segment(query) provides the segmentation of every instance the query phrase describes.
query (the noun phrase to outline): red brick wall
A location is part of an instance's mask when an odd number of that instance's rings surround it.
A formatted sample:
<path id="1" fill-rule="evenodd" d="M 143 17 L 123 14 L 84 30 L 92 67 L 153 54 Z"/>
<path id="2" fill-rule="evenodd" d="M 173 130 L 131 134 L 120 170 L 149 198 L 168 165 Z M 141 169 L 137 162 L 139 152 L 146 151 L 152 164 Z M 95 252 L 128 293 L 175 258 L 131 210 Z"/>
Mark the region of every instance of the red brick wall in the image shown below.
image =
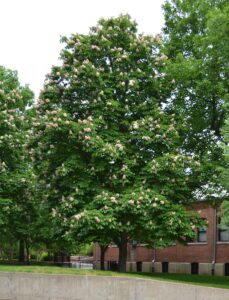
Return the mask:
<path id="1" fill-rule="evenodd" d="M 186 246 L 180 244 L 176 244 L 175 246 L 165 248 L 165 249 L 156 251 L 156 261 L 160 261 L 183 262 L 201 262 L 203 263 L 212 262 L 213 254 L 213 232 L 214 212 L 213 208 L 205 204 L 200 204 L 195 206 L 195 209 L 200 212 L 201 217 L 208 220 L 207 239 L 207 243 L 201 243 L 203 244 L 198 243 L 190 244 Z"/>
<path id="2" fill-rule="evenodd" d="M 171 262 L 190 262 L 211 263 L 213 259 L 213 252 L 214 210 L 212 207 L 204 203 L 202 203 L 195 206 L 195 210 L 199 212 L 202 218 L 208 219 L 207 239 L 207 243 L 197 243 L 186 245 L 177 244 L 160 250 L 158 248 L 154 253 L 153 249 L 148 249 L 143 246 L 131 247 L 129 244 L 128 249 L 128 256 L 127 261 L 140 261 L 149 262 L 153 260 L 155 255 L 155 261 L 160 262 L 166 261 Z M 221 263 L 225 262 L 229 262 L 229 243 L 217 243 L 216 254 L 216 262 Z M 114 261 L 118 261 L 118 248 L 114 246 L 110 246 L 105 255 L 105 260 Z M 99 260 L 100 253 L 98 248 L 97 251 L 97 260 Z M 95 254 L 94 250 L 94 259 L 96 259 Z"/>
<path id="3" fill-rule="evenodd" d="M 229 243 L 224 243 L 226 244 L 217 244 L 216 257 L 217 257 L 216 262 L 219 263 L 229 263 Z"/>

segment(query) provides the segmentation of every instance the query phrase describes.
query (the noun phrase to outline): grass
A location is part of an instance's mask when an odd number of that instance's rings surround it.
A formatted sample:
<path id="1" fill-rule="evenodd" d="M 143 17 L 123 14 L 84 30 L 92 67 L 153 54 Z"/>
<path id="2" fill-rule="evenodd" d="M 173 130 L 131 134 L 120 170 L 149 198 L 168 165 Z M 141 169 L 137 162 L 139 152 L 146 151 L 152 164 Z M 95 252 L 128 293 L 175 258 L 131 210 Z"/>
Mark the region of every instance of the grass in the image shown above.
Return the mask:
<path id="1" fill-rule="evenodd" d="M 81 275 L 100 276 L 126 277 L 135 278 L 147 279 L 168 281 L 205 286 L 209 287 L 224 288 L 229 289 L 229 277 L 220 276 L 198 275 L 179 274 L 151 273 L 119 273 L 110 271 L 92 270 L 81 270 L 72 268 L 68 268 L 49 266 L 27 266 L 5 265 L 0 265 L 0 272 L 26 272 L 31 273 L 54 274 Z"/>
<path id="2" fill-rule="evenodd" d="M 203 286 L 221 288 L 229 289 L 229 277 L 221 276 L 200 275 L 180 274 L 160 273 L 141 273 L 141 277 L 146 278 L 148 278 L 157 280 L 161 280 L 177 282 Z M 139 277 L 140 274 L 134 272 L 134 276 Z"/>

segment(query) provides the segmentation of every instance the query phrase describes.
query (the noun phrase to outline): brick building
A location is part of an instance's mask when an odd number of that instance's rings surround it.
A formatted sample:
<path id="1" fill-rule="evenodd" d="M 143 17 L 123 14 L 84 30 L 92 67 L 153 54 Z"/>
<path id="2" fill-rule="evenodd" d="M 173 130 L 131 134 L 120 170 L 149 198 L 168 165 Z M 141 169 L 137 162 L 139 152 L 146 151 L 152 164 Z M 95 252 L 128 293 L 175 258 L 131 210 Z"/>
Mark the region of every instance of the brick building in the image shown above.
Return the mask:
<path id="1" fill-rule="evenodd" d="M 196 233 L 196 239 L 187 243 L 187 245 L 183 245 L 176 243 L 164 249 L 149 249 L 143 244 L 128 244 L 127 271 L 162 272 L 180 273 L 201 274 L 229 275 L 229 229 L 223 226 L 219 226 L 221 218 L 220 217 L 220 207 L 214 208 L 209 203 L 203 202 L 196 205 L 195 209 L 200 213 L 201 217 L 208 221 L 208 227 L 198 229 Z M 105 268 L 115 270 L 118 262 L 118 247 L 111 244 L 105 254 Z M 94 260 L 98 262 L 100 257 L 100 251 L 99 246 L 95 243 L 94 250 Z"/>

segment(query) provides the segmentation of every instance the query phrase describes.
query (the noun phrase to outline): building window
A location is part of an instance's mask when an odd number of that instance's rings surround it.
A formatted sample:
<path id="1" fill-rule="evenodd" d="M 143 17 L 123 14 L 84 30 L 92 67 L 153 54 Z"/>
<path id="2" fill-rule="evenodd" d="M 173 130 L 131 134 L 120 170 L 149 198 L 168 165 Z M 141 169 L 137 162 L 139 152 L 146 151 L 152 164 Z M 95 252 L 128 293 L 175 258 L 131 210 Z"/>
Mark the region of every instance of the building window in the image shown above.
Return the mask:
<path id="1" fill-rule="evenodd" d="M 139 261 L 137 262 L 136 263 L 136 271 L 138 272 L 142 272 L 142 263 L 143 262 Z"/>
<path id="2" fill-rule="evenodd" d="M 229 242 L 229 227 L 228 227 L 224 225 L 220 225 L 218 232 L 218 237 L 220 238 L 218 238 L 220 242 Z"/>
<path id="3" fill-rule="evenodd" d="M 197 242 L 207 242 L 207 229 L 204 227 L 200 228 L 197 230 Z"/>
<path id="4" fill-rule="evenodd" d="M 167 262 L 162 262 L 162 273 L 168 273 L 169 269 L 169 263 Z"/>
<path id="5" fill-rule="evenodd" d="M 225 273 L 224 271 L 225 275 L 224 273 L 225 276 L 229 276 L 229 263 L 225 263 Z"/>
<path id="6" fill-rule="evenodd" d="M 197 229 L 198 230 L 193 231 L 195 234 L 196 235 L 195 238 L 191 239 L 187 239 L 187 243 L 191 243 L 189 244 L 195 243 L 193 244 L 198 243 L 206 243 L 207 241 L 207 227 L 204 226 Z M 206 219 L 202 219 L 205 221 L 206 221 Z"/>
<path id="7" fill-rule="evenodd" d="M 196 275 L 199 273 L 199 264 L 195 262 L 194 262 L 192 263 L 191 264 L 191 274 Z"/>

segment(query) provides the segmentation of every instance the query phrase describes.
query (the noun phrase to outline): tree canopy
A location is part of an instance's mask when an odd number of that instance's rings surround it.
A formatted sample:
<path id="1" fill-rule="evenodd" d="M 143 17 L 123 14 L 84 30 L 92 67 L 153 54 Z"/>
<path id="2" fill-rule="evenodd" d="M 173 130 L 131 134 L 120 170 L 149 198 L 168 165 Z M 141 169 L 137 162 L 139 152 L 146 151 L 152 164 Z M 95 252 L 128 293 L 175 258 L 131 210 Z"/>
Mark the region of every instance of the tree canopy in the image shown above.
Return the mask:
<path id="1" fill-rule="evenodd" d="M 106 20 L 101 19 L 96 27 L 91 28 L 89 35 L 74 34 L 69 38 L 63 37 L 62 40 L 66 45 L 61 54 L 62 65 L 53 67 L 47 78 L 37 106 L 37 116 L 33 123 L 31 147 L 35 164 L 42 184 L 46 186 L 45 195 L 54 219 L 63 238 L 69 239 L 73 238 L 82 239 L 90 236 L 98 239 L 98 231 L 102 240 L 106 237 L 115 242 L 120 250 L 120 270 L 125 270 L 127 242 L 133 239 L 140 240 L 143 236 L 149 243 L 164 246 L 175 240 L 193 236 L 193 228 L 198 222 L 197 216 L 184 208 L 182 204 L 191 200 L 191 191 L 198 184 L 194 179 L 200 168 L 199 159 L 182 150 L 182 139 L 180 135 L 186 125 L 178 121 L 179 117 L 163 110 L 163 103 L 168 95 L 168 86 L 174 83 L 166 79 L 163 70 L 168 57 L 161 52 L 161 36 L 147 36 L 137 33 L 137 25 L 127 15 Z"/>
<path id="2" fill-rule="evenodd" d="M 0 69 L 0 200 L 1 204 L 0 217 L 0 224 L 1 240 L 7 239 L 15 241 L 28 238 L 32 219 L 33 206 L 31 196 L 33 181 L 33 175 L 32 168 L 28 165 L 27 152 L 25 148 L 26 138 L 27 120 L 25 116 L 25 108 L 32 104 L 33 94 L 27 86 L 23 87 L 20 84 L 16 72 L 5 68 L 1 66 Z"/>
<path id="3" fill-rule="evenodd" d="M 228 43 L 228 22 L 229 10 L 228 1 L 222 0 L 198 0 L 188 1 L 172 0 L 166 2 L 164 6 L 165 23 L 164 30 L 165 52 L 172 61 L 170 68 L 170 72 L 176 81 L 176 87 L 173 92 L 173 101 L 170 103 L 172 108 L 176 107 L 188 122 L 190 126 L 189 139 L 189 145 L 193 150 L 199 142 L 201 138 L 211 131 L 218 137 L 221 135 L 220 130 L 224 122 L 225 111 L 223 103 L 228 95 Z M 202 147 L 204 143 L 200 143 Z"/>
<path id="4" fill-rule="evenodd" d="M 0 228 L 1 240 L 13 239 L 21 242 L 22 249 L 36 239 L 48 245 L 57 251 L 70 252 L 77 242 L 99 242 L 105 249 L 108 242 L 114 242 L 119 248 L 119 269 L 125 272 L 127 251 L 127 243 L 134 240 L 147 242 L 150 247 L 164 247 L 176 240 L 182 242 L 194 236 L 196 227 L 204 223 L 190 210 L 186 210 L 197 200 L 218 199 L 223 186 L 228 189 L 228 50 L 229 6 L 226 0 L 169 0 L 164 4 L 165 24 L 162 34 L 154 36 L 140 34 L 136 23 L 126 14 L 116 18 L 100 19 L 97 25 L 91 28 L 89 34 L 73 34 L 69 37 L 62 37 L 61 41 L 64 45 L 60 55 L 60 65 L 54 66 L 46 77 L 39 99 L 31 109 L 33 94 L 27 86 L 21 87 L 15 72 L 0 66 Z M 222 210 L 226 212 L 223 222 L 228 225 L 228 202 L 224 202 Z"/>
<path id="5" fill-rule="evenodd" d="M 222 130 L 224 137 L 224 143 L 223 145 L 225 157 L 225 164 L 223 169 L 222 167 L 222 172 L 221 176 L 222 184 L 228 192 L 229 190 L 229 114 L 228 114 L 224 125 Z M 228 199 L 224 201 L 222 205 L 222 223 L 227 225 L 228 227 L 229 225 L 229 203 Z"/>

